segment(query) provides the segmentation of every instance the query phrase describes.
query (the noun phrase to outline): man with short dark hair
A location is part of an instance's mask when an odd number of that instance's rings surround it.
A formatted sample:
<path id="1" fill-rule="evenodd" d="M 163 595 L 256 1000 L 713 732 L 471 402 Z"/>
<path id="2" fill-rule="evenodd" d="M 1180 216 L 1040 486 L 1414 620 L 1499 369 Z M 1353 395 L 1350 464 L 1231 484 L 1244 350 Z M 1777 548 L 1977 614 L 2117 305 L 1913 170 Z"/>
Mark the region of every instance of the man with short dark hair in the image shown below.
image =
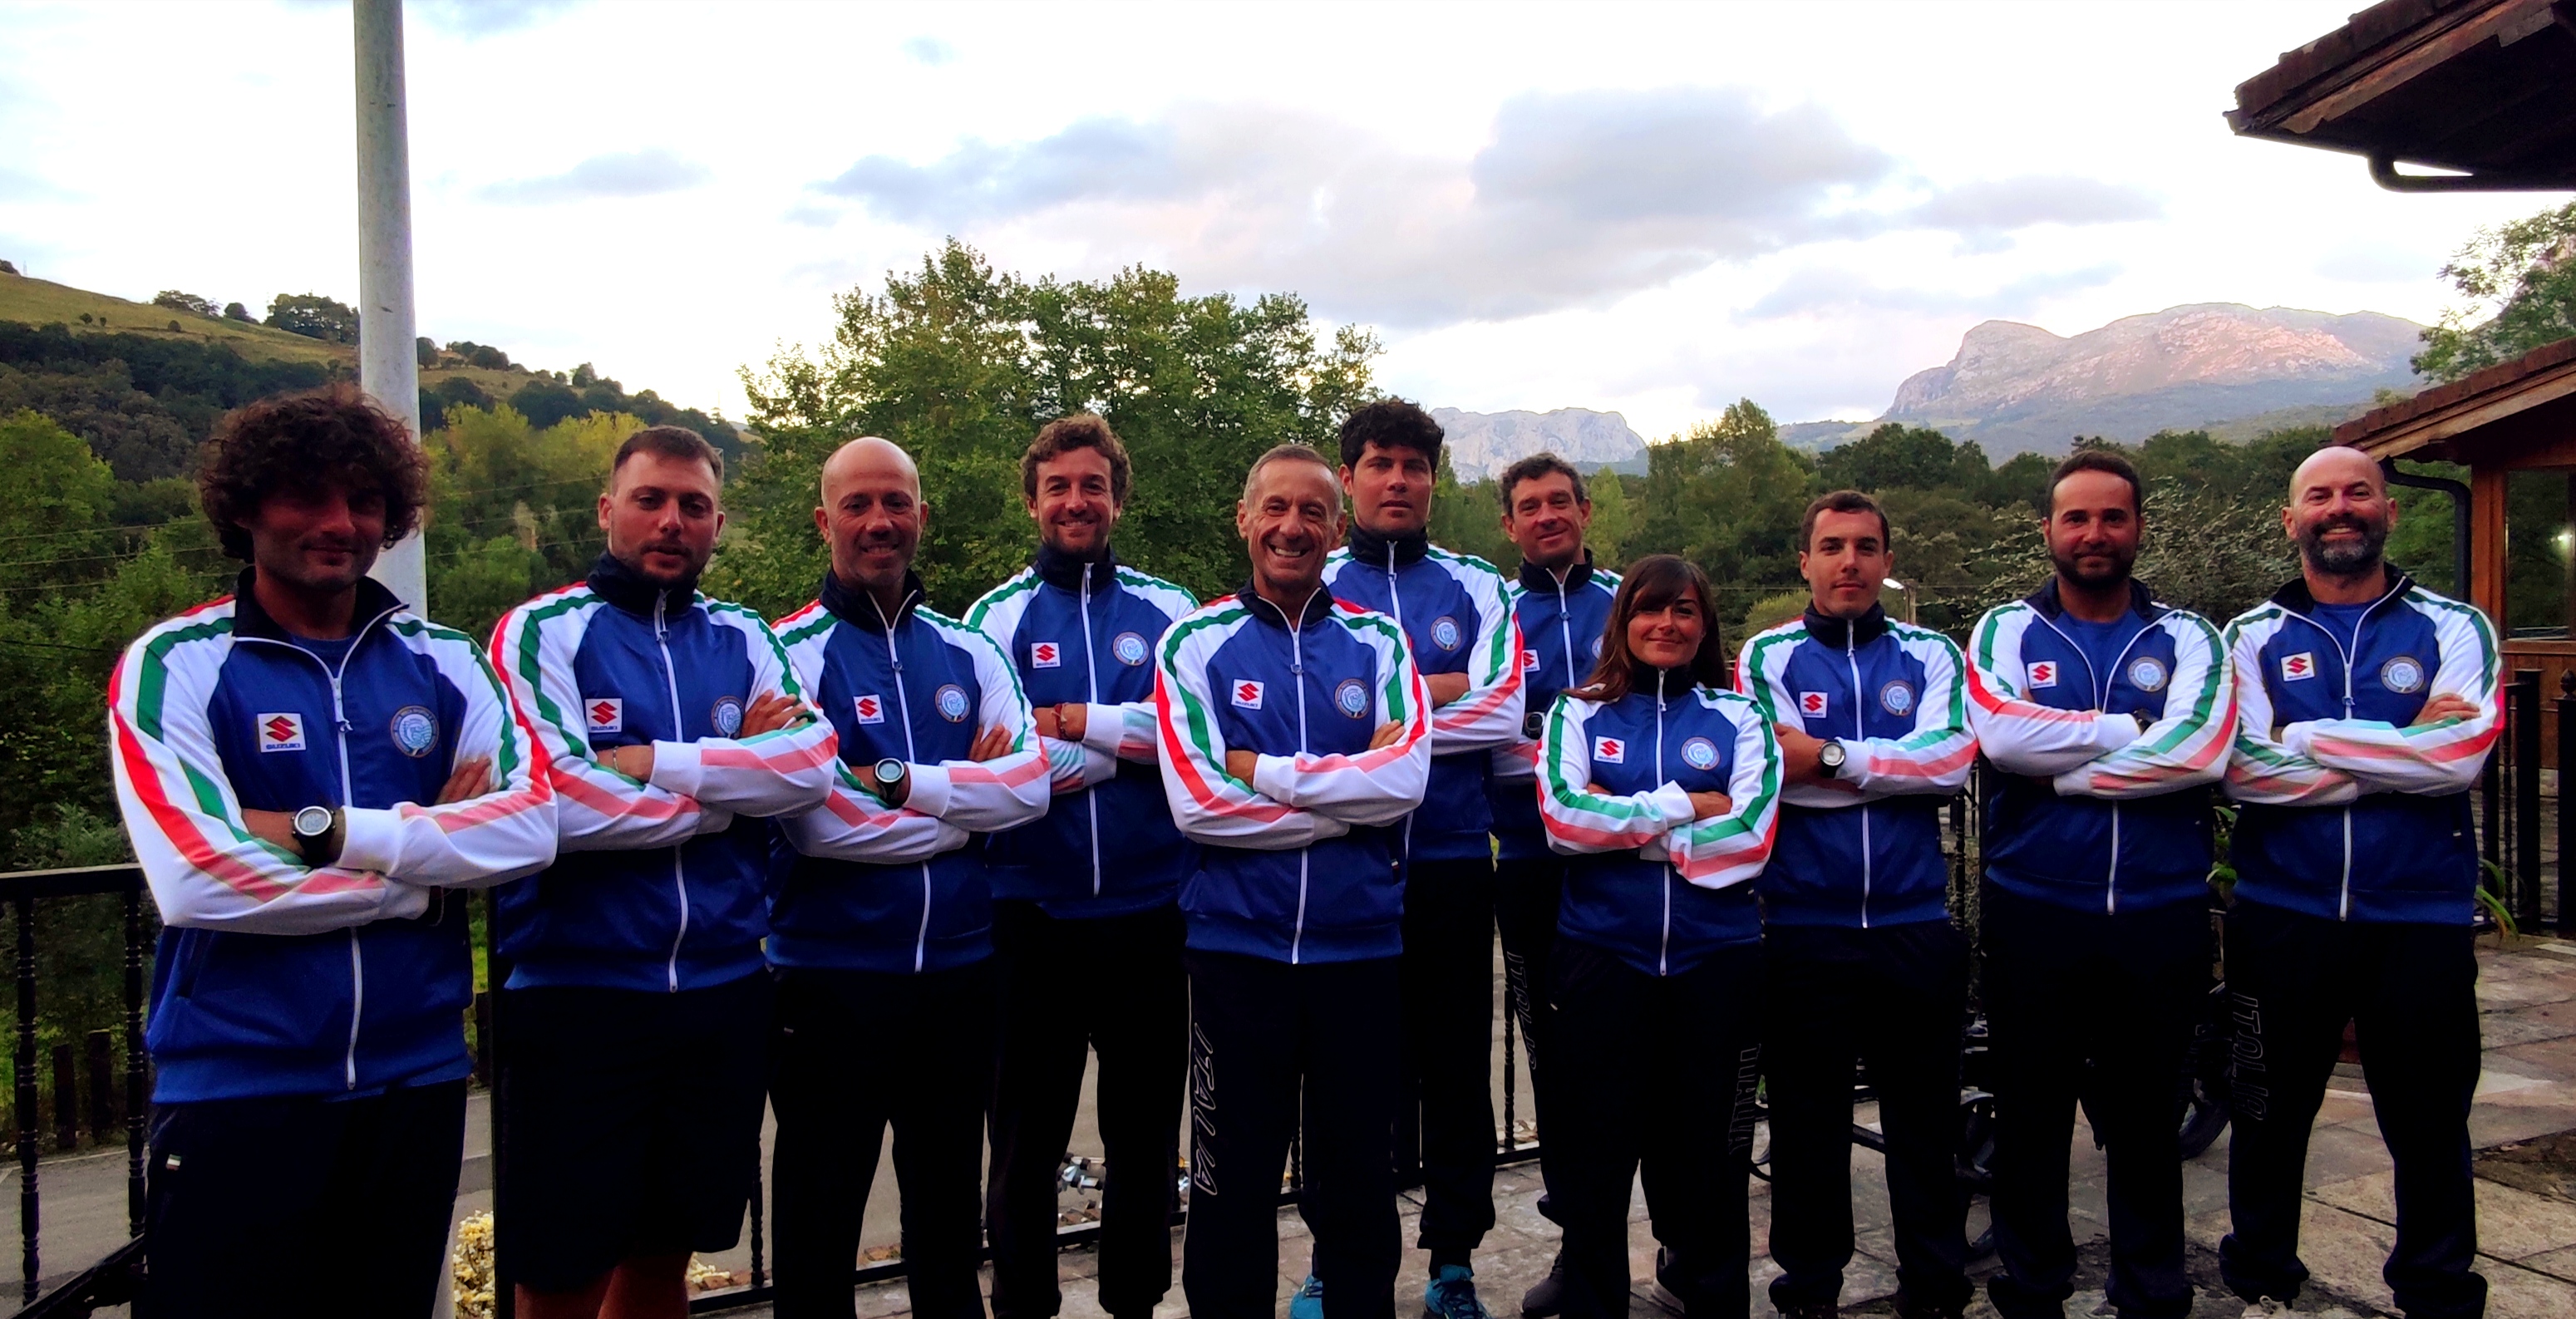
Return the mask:
<path id="1" fill-rule="evenodd" d="M 1485 1319 L 1473 1282 L 1472 1252 L 1495 1222 L 1492 1188 L 1495 1129 L 1490 1091 L 1494 881 L 1486 784 L 1493 754 L 1521 738 L 1524 710 L 1519 643 L 1502 575 L 1481 559 L 1441 550 L 1426 535 L 1444 433 L 1434 419 L 1411 403 L 1387 398 L 1355 410 L 1340 427 L 1340 482 L 1352 505 L 1348 547 L 1333 553 L 1323 579 L 1335 596 L 1393 617 L 1403 629 L 1431 699 L 1433 761 L 1423 807 L 1397 834 L 1405 887 L 1402 1008 L 1406 1029 L 1406 1092 L 1396 1126 L 1399 1158 L 1420 1160 L 1425 1203 L 1416 1243 L 1432 1255 L 1425 1311 L 1439 1319 Z"/>
<path id="2" fill-rule="evenodd" d="M 2194 1291 L 2185 1275 L 2178 1091 L 2212 968 L 2207 912 L 2213 817 L 2209 788 L 2223 773 L 2235 725 L 2232 670 L 2215 627 L 2197 615 L 2158 602 L 2131 575 L 2145 524 L 2136 470 L 2116 453 L 2082 449 L 2055 469 L 2042 529 L 2055 574 L 2027 599 L 1990 609 L 1972 633 L 1969 720 L 1998 776 L 1986 810 L 1981 938 L 1996 1108 L 1994 1224 L 2002 1265 L 1989 1290 L 2004 1319 L 2057 1319 L 2072 1292 L 2077 1255 L 2067 1222 L 2068 1153 L 2078 1095 L 2109 1153 L 2110 1301 L 2131 1319 L 2177 1319 L 2191 1310 Z"/>
<path id="3" fill-rule="evenodd" d="M 1041 1319 L 1059 1312 L 1057 1245 L 1059 1171 L 1076 1117 L 1087 1051 L 1099 1054 L 1096 1115 L 1107 1166 L 1100 1198 L 1099 1303 L 1112 1317 L 1143 1319 L 1169 1290 L 1180 1103 L 1186 1074 L 1187 994 L 1177 890 L 1197 860 L 1164 801 L 1154 725 L 1152 650 L 1175 619 L 1198 608 L 1188 591 L 1119 562 L 1111 541 L 1133 477 L 1127 452 L 1103 418 L 1079 413 L 1042 426 L 1023 458 L 1024 501 L 1041 539 L 1032 564 L 978 600 L 965 619 L 999 643 L 1033 705 L 1037 736 L 1052 771 L 1054 797 L 1045 817 L 988 839 L 1001 1014 L 985 1217 L 994 1259 L 992 1306 L 1000 1319 Z"/>
<path id="4" fill-rule="evenodd" d="M 1886 515 L 1868 495 L 1846 489 L 1818 497 L 1804 514 L 1799 564 L 1813 597 L 1802 618 L 1747 640 L 1736 682 L 1776 719 L 1786 778 L 1777 844 L 1758 886 L 1764 905 L 1768 1024 L 1763 1047 L 1772 1137 L 1772 1256 L 1782 1269 L 1769 1294 L 1788 1319 L 1830 1319 L 1853 1247 L 1849 1139 L 1855 1058 L 1864 1062 L 1880 1101 L 1899 1281 L 1897 1312 L 1906 1319 L 1955 1319 L 1973 1294 L 1965 1277 L 1964 1201 L 1954 1181 L 1960 1043 L 1967 987 L 1967 939 L 1950 924 L 1940 835 L 1942 800 L 1963 788 L 1977 753 L 1966 719 L 1962 655 L 1945 636 L 1888 618 L 1878 598 L 1894 562 Z"/>
<path id="5" fill-rule="evenodd" d="M 777 637 L 753 610 L 703 597 L 695 588 L 723 526 L 720 455 L 693 430 L 659 425 L 634 432 L 617 450 L 597 512 L 607 547 L 585 580 L 515 607 L 496 627 L 493 653 L 546 748 L 558 797 L 562 855 L 550 869 L 499 894 L 495 941 L 509 971 L 501 1021 L 501 1119 L 509 1132 L 511 1165 L 497 1192 L 498 1253 L 514 1276 L 522 1319 L 677 1315 L 685 1304 L 688 1257 L 733 1246 L 756 1178 L 771 998 L 762 958 L 771 823 L 822 800 L 834 766 L 835 734 L 806 701 Z"/>
<path id="6" fill-rule="evenodd" d="M 148 1203 L 151 1313 L 176 1316 L 427 1314 L 435 1298 L 460 1167 L 469 1059 L 461 1025 L 474 980 L 466 908 L 448 890 L 491 887 L 541 868 L 555 857 L 555 804 L 543 760 L 473 639 L 425 621 L 365 574 L 379 554 L 416 529 L 427 489 L 420 453 L 400 423 L 342 385 L 251 404 L 226 416 L 206 451 L 201 501 L 227 552 L 248 562 L 233 593 L 150 629 L 128 647 L 108 687 L 110 757 L 124 822 L 162 918 L 147 1042 L 156 1066 Z M 273 1253 L 283 1240 L 300 1253 L 293 1287 L 243 1263 Z"/>
<path id="7" fill-rule="evenodd" d="M 1520 739 L 1494 754 L 1488 792 L 1497 847 L 1495 908 L 1506 968 L 1507 1005 L 1519 1024 L 1533 1082 L 1532 1111 L 1545 1152 L 1547 1019 L 1544 1004 L 1567 859 L 1549 847 L 1537 801 L 1536 752 L 1541 723 L 1561 692 L 1587 684 L 1600 656 L 1619 577 L 1597 563 L 1585 539 L 1592 513 L 1582 473 L 1551 452 L 1514 461 L 1498 478 L 1502 528 L 1522 552 L 1522 564 L 1507 590 L 1521 644 L 1518 663 L 1524 686 L 1526 715 Z M 1523 1314 L 1546 1317 L 1560 1313 L 1565 1264 L 1561 1251 L 1546 1277 L 1523 1297 Z M 1537 1208 L 1551 1218 L 1549 1200 L 1542 1194 Z"/>
<path id="8" fill-rule="evenodd" d="M 1389 1139 L 1400 1075 L 1399 966 L 1406 909 L 1393 828 L 1422 802 L 1432 737 L 1425 691 L 1395 620 L 1335 599 L 1323 583 L 1325 559 L 1341 532 L 1340 492 L 1322 455 L 1303 445 L 1279 445 L 1254 462 L 1236 518 L 1252 564 L 1246 586 L 1175 623 L 1158 648 L 1157 706 L 1167 800 L 1182 831 L 1201 846 L 1199 867 L 1181 888 L 1191 990 L 1191 1195 L 1183 1274 L 1191 1314 L 1215 1319 L 1273 1315 L 1278 1281 L 1277 1201 L 1289 1143 L 1302 1132 L 1305 1179 L 1299 1207 L 1314 1237 L 1313 1267 L 1291 1313 L 1319 1313 L 1328 1287 L 1335 1319 L 1393 1319 L 1392 1292 L 1401 1252 Z"/>
<path id="9" fill-rule="evenodd" d="M 2230 847 L 2238 878 L 2224 936 L 2237 1030 L 2231 1073 L 2234 1126 L 2229 1161 L 2230 1234 L 2221 1242 L 2222 1276 L 2239 1298 L 2289 1306 L 2309 1274 L 2297 1256 L 2308 1137 L 2349 1023 L 2355 1030 L 2372 1107 L 2394 1165 L 2395 1239 L 2383 1276 L 2408 1319 L 2466 1319 L 2484 1312 L 2488 1283 L 2472 1268 L 2478 1251 L 2467 1118 L 2482 1066 L 2473 933 L 2480 870 L 2469 798 L 2501 727 L 2498 648 L 2491 622 L 2475 607 L 2427 591 L 2383 559 L 2398 512 L 2380 467 L 2358 449 L 2324 447 L 2297 469 L 2281 523 L 2300 551 L 2301 576 L 2228 626 L 2239 716 L 2226 790 L 2242 807 Z"/>

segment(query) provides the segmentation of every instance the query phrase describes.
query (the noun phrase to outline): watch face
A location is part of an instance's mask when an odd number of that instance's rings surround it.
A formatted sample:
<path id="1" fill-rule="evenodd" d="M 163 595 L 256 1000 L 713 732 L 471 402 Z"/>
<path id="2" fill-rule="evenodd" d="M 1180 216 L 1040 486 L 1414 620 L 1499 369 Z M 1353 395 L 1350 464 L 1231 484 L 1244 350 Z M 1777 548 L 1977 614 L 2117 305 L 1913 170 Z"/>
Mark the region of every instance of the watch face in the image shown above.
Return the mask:
<path id="1" fill-rule="evenodd" d="M 293 828 L 298 835 L 308 837 L 320 837 L 329 831 L 332 813 L 325 807 L 309 806 L 299 810 L 293 818 Z"/>
<path id="2" fill-rule="evenodd" d="M 1845 748 L 1838 742 L 1828 742 L 1819 751 L 1818 756 L 1820 763 L 1830 768 L 1838 768 L 1844 763 L 1846 756 Z"/>
<path id="3" fill-rule="evenodd" d="M 889 757 L 878 762 L 874 768 L 875 777 L 880 784 L 892 784 L 905 778 L 905 765 L 901 760 Z"/>

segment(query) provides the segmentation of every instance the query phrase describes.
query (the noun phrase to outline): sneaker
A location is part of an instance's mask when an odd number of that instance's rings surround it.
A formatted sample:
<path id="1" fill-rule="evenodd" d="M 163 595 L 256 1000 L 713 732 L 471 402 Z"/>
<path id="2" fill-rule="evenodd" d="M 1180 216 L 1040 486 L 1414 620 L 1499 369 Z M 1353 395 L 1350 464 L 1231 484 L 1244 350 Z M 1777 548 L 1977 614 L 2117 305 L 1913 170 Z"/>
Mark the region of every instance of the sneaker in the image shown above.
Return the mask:
<path id="1" fill-rule="evenodd" d="M 1567 1264 L 1561 1247 L 1546 1276 L 1528 1290 L 1522 1300 L 1522 1314 L 1533 1319 L 1552 1319 L 1563 1312 Z"/>
<path id="2" fill-rule="evenodd" d="M 1291 1319 L 1324 1319 L 1323 1288 L 1319 1278 L 1309 1273 L 1293 1297 L 1289 1313 Z"/>
<path id="3" fill-rule="evenodd" d="M 1490 1319 L 1476 1293 L 1471 1267 L 1446 1264 L 1426 1286 L 1424 1319 Z"/>

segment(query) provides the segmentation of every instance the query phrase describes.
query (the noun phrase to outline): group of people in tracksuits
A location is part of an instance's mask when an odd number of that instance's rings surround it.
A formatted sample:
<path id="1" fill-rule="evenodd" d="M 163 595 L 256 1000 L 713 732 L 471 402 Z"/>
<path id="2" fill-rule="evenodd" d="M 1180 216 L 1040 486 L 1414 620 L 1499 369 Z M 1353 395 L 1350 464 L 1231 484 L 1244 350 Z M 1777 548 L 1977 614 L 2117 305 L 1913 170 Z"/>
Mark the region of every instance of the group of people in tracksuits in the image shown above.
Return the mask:
<path id="1" fill-rule="evenodd" d="M 724 525 L 721 454 L 690 430 L 647 426 L 617 449 L 598 506 L 607 549 L 585 580 L 509 610 L 486 645 L 426 621 L 364 575 L 428 502 L 423 460 L 401 425 L 342 385 L 238 409 L 207 448 L 202 506 L 243 571 L 235 593 L 149 629 L 115 670 L 108 729 L 120 805 L 165 924 L 153 984 L 149 1275 L 157 1315 L 425 1314 L 435 1293 L 461 1160 L 473 954 L 466 889 L 495 888 L 500 1256 L 531 1319 L 682 1314 L 690 1256 L 736 1244 L 770 1113 L 778 1313 L 848 1316 L 865 1205 L 889 1129 L 914 1311 L 980 1316 L 986 1250 L 995 1315 L 1057 1314 L 1057 1192 L 1091 1056 L 1104 1161 L 1097 1297 L 1108 1314 L 1142 1319 L 1172 1287 L 1171 1210 L 1189 1188 L 1179 1279 L 1193 1314 L 1270 1315 L 1290 1277 L 1298 1319 L 1393 1315 L 1400 1176 L 1419 1174 L 1431 1319 L 1483 1319 L 1474 1258 L 1493 1223 L 1494 937 L 1536 1088 L 1547 1214 L 1564 1240 L 1523 1314 L 1625 1314 L 1631 1181 L 1643 1178 L 1660 1296 L 1692 1316 L 1747 1313 L 1752 1129 L 1768 1100 L 1773 1304 L 1790 1319 L 1832 1316 L 1854 1246 L 1849 1143 L 1856 1066 L 1878 1095 L 1905 1319 L 1960 1315 L 1972 1298 L 1955 1156 L 1971 958 L 1980 955 L 1996 1095 L 1994 1303 L 2007 1319 L 2059 1319 L 2074 1287 L 2067 1154 L 2079 1098 L 2109 1156 L 2111 1302 L 2134 1319 L 2187 1314 L 2176 1092 L 2208 979 L 2215 792 L 2237 802 L 2226 959 L 2236 1014 L 2226 1285 L 2249 1302 L 2294 1300 L 2305 1143 L 2349 1021 L 2397 1171 L 2398 1228 L 2386 1280 L 2411 1317 L 2480 1313 L 2465 1117 L 2479 1067 L 2467 792 L 2497 734 L 2497 650 L 2488 621 L 2384 563 L 2396 508 L 2368 458 L 2324 448 L 2298 469 L 2283 518 L 2302 576 L 2225 627 L 2160 603 L 2130 575 L 2145 530 L 2139 476 L 2116 454 L 2081 450 L 2052 474 L 2044 530 L 2054 573 L 1956 643 L 1885 612 L 1893 528 L 1865 493 L 1818 498 L 1799 529 L 1804 614 L 1746 639 L 1729 670 L 1710 580 L 1678 556 L 1596 564 L 1583 474 L 1543 453 L 1501 475 L 1502 525 L 1524 557 L 1513 577 L 1427 539 L 1443 432 L 1411 403 L 1370 402 L 1341 424 L 1338 453 L 1282 444 L 1251 464 L 1235 514 L 1249 575 L 1213 603 L 1120 561 L 1111 540 L 1138 473 L 1105 421 L 1074 414 L 1039 428 L 1020 466 L 1035 555 L 958 619 L 931 610 L 914 564 L 929 513 L 912 458 L 886 439 L 851 439 L 821 466 L 815 524 L 830 561 L 812 604 L 774 623 L 697 589 Z M 1952 921 L 1939 822 L 1982 759 L 1991 768 L 1977 949 Z M 1292 1141 L 1312 1254 L 1283 1277 L 1277 1212 Z M 293 1254 L 292 1289 L 243 1262 Z"/>

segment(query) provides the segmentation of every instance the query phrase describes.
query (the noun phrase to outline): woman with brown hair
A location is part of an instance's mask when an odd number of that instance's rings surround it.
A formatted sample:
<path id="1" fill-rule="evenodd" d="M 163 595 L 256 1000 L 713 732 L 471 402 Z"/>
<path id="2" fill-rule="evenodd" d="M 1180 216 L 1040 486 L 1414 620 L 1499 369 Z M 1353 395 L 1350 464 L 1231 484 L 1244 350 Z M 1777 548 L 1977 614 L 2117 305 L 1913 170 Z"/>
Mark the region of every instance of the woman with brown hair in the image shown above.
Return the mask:
<path id="1" fill-rule="evenodd" d="M 1750 884 L 1770 855 L 1781 772 L 1777 744 L 1757 705 L 1724 687 L 1706 575 L 1681 558 L 1658 554 L 1633 565 L 1620 583 L 1591 682 L 1560 697 L 1542 726 L 1540 807 L 1552 847 L 1571 856 L 1547 1001 L 1557 1056 L 1549 1069 L 1551 1133 L 1544 1174 L 1565 1235 L 1568 1319 L 1626 1314 L 1628 1186 L 1641 1167 L 1659 1251 L 1657 1278 L 1695 1316 L 1744 1316 L 1748 1303 L 1749 1229 L 1744 1185 L 1761 1025 L 1761 927 Z"/>

